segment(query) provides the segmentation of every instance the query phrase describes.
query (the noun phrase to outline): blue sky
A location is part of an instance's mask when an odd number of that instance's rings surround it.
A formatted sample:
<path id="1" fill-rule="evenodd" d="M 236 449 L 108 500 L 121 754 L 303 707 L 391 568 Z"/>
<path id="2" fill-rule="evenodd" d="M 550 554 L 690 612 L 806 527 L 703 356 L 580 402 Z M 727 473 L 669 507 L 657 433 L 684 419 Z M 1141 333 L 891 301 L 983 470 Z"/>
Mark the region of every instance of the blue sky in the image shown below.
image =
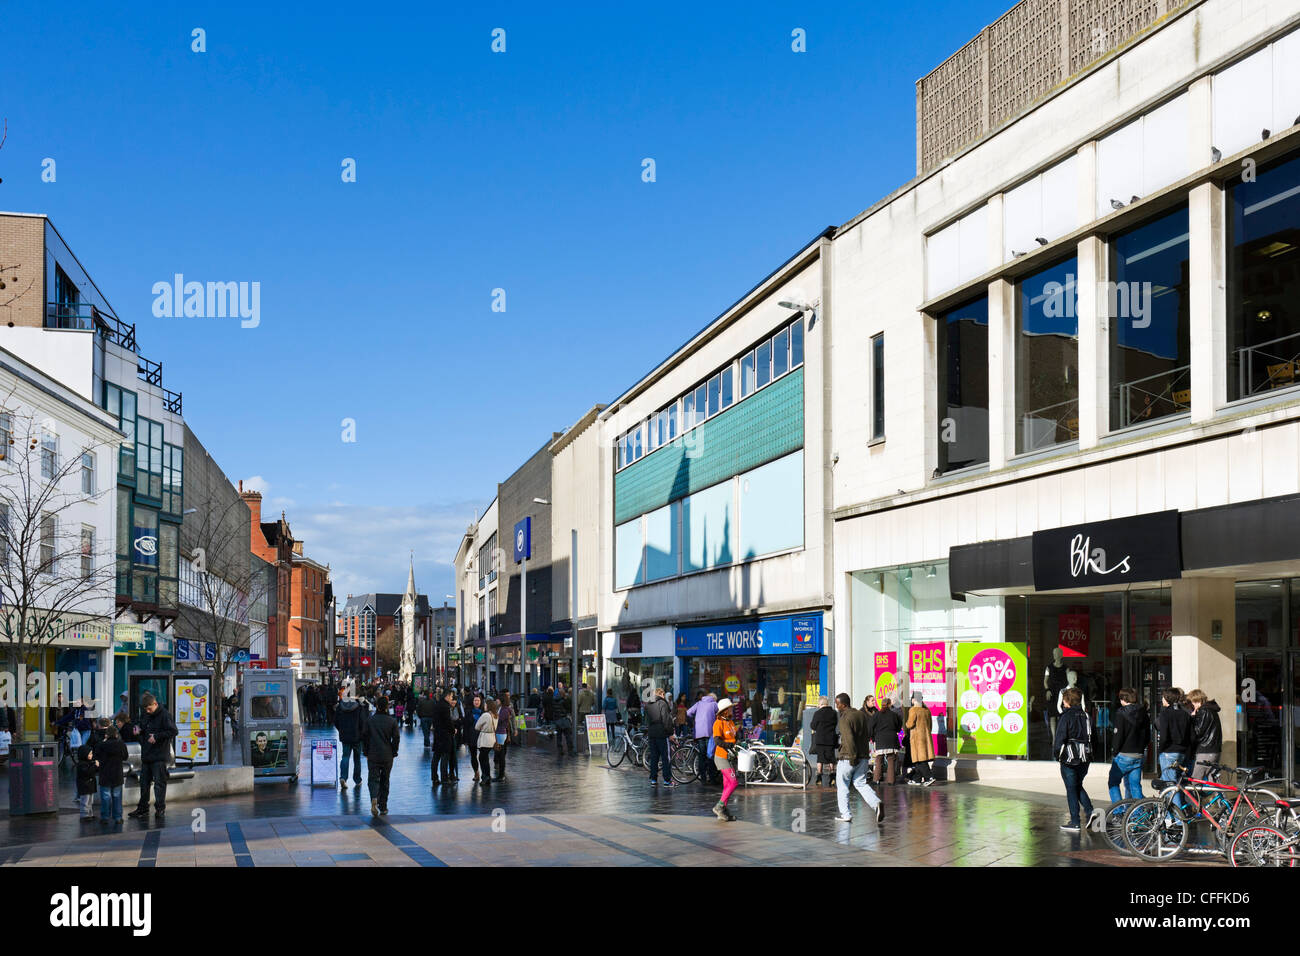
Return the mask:
<path id="1" fill-rule="evenodd" d="M 451 590 L 450 562 L 458 535 L 504 479 L 554 432 L 618 394 L 827 225 L 843 223 L 915 173 L 915 82 L 1012 5 L 1010 0 L 920 0 L 896 4 L 719 4 L 405 6 L 350 4 L 195 4 L 183 10 L 127 4 L 6 5 L 0 107 L 10 132 L 0 156 L 0 209 L 47 213 L 122 318 L 137 325 L 142 355 L 163 363 L 165 384 L 184 393 L 186 419 L 231 478 L 256 478 L 271 512 L 283 509 L 310 554 L 332 564 L 339 592 L 404 589 L 408 551 L 416 551 L 417 584 L 436 601 Z M 188 280 L 261 282 L 261 324 L 252 330 L 231 319 L 154 318 L 152 286 L 180 271 Z M 340 181 L 343 158 L 356 159 L 357 182 Z M 506 53 L 491 52 L 492 29 L 506 30 Z M 793 29 L 806 30 L 807 53 L 791 52 Z M 205 29 L 207 53 L 191 51 L 193 28 Z M 641 181 L 643 158 L 656 160 L 656 183 Z M 342 442 L 342 419 L 356 420 L 356 443 Z M 56 160 L 56 182 L 40 181 L 44 158 Z M 492 312 L 492 289 L 506 290 L 506 312 Z"/>

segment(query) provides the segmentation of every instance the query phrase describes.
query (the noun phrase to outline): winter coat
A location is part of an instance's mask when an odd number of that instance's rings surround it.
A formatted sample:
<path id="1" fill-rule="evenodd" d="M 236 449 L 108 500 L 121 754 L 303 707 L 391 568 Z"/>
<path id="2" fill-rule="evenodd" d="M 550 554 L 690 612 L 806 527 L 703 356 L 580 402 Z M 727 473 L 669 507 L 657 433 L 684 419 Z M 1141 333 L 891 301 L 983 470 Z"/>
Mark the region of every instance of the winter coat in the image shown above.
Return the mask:
<path id="1" fill-rule="evenodd" d="M 1115 712 L 1114 723 L 1114 739 L 1113 754 L 1129 753 L 1145 754 L 1150 742 L 1150 720 L 1145 705 L 1140 701 L 1123 705 Z"/>
<path id="2" fill-rule="evenodd" d="M 1193 752 L 1199 754 L 1217 754 L 1222 752 L 1223 739 L 1221 721 L 1219 716 L 1220 708 L 1216 701 L 1210 700 L 1204 703 L 1198 712 L 1191 716 L 1191 733 L 1193 744 Z"/>
<path id="3" fill-rule="evenodd" d="M 475 728 L 480 717 L 485 711 L 483 707 L 473 708 L 471 699 L 471 705 L 465 708 L 461 720 L 461 737 L 466 746 L 471 748 L 478 747 Z"/>
<path id="4" fill-rule="evenodd" d="M 1090 722 L 1087 714 L 1080 707 L 1068 707 L 1058 716 L 1056 734 L 1054 739 L 1053 752 L 1055 759 L 1060 760 L 1064 746 L 1071 741 L 1081 742 L 1090 740 Z"/>
<path id="5" fill-rule="evenodd" d="M 138 723 L 140 729 L 137 739 L 141 747 L 141 762 L 166 761 L 171 754 L 172 741 L 177 733 L 177 727 L 172 717 L 160 703 L 151 715 L 146 711 L 142 713 Z M 152 744 L 149 739 L 152 734 L 154 740 Z"/>
<path id="6" fill-rule="evenodd" d="M 434 735 L 434 750 L 440 753 L 450 750 L 454 742 L 455 726 L 450 705 L 444 700 L 434 701 L 432 720 Z"/>
<path id="7" fill-rule="evenodd" d="M 580 718 L 590 713 L 594 712 L 596 704 L 596 698 L 594 693 L 588 688 L 584 688 L 577 694 L 577 712 Z"/>
<path id="8" fill-rule="evenodd" d="M 645 709 L 647 734 L 650 739 L 665 739 L 673 733 L 673 712 L 670 704 L 663 698 L 657 698 L 647 705 Z"/>
<path id="9" fill-rule="evenodd" d="M 478 733 L 477 744 L 480 749 L 495 747 L 496 740 L 497 719 L 489 712 L 483 712 L 476 722 L 475 729 Z"/>
<path id="10" fill-rule="evenodd" d="M 124 765 L 129 758 L 127 747 L 121 740 L 107 739 L 94 746 L 93 759 L 99 762 L 98 773 L 99 785 L 103 787 L 118 787 L 124 784 Z"/>
<path id="11" fill-rule="evenodd" d="M 860 710 L 850 707 L 839 713 L 837 725 L 840 741 L 837 758 L 854 764 L 870 756 L 871 722 L 866 714 Z"/>
<path id="12" fill-rule="evenodd" d="M 1161 707 L 1157 719 L 1157 728 L 1160 753 L 1173 753 L 1186 754 L 1192 751 L 1191 721 L 1190 716 L 1181 705 Z"/>
<path id="13" fill-rule="evenodd" d="M 837 713 L 831 706 L 824 706 L 815 711 L 811 720 L 810 726 L 813 733 L 812 747 L 834 747 L 836 742 Z"/>
<path id="14" fill-rule="evenodd" d="M 687 715 L 694 720 L 694 737 L 697 739 L 710 737 L 717 712 L 717 700 L 713 694 L 708 694 L 688 709 Z"/>
<path id="15" fill-rule="evenodd" d="M 903 719 L 899 713 L 891 708 L 883 708 L 870 720 L 871 734 L 877 750 L 886 749 L 900 750 L 899 732 L 903 729 Z"/>
<path id="16" fill-rule="evenodd" d="M 908 739 L 911 757 L 914 762 L 930 761 L 934 759 L 932 719 L 930 710 L 923 705 L 914 705 L 909 709 L 906 724 L 909 734 Z"/>
<path id="17" fill-rule="evenodd" d="M 334 721 L 334 725 L 337 730 L 341 744 L 355 745 L 362 742 L 366 721 L 366 714 L 361 705 L 355 700 L 349 698 L 341 701 L 336 709 Z"/>
<path id="18" fill-rule="evenodd" d="M 432 720 L 434 717 L 434 711 L 438 702 L 428 697 L 425 697 L 420 699 L 416 706 L 416 714 L 422 720 Z"/>
<path id="19" fill-rule="evenodd" d="M 88 745 L 81 745 L 76 752 L 76 791 L 78 796 L 90 795 L 96 793 L 98 785 L 97 780 L 97 772 L 93 761 L 92 748 Z"/>
<path id="20" fill-rule="evenodd" d="M 389 765 L 398 756 L 400 733 L 397 721 L 388 713 L 377 713 L 367 720 L 362 732 L 365 746 L 365 753 L 368 761 Z"/>

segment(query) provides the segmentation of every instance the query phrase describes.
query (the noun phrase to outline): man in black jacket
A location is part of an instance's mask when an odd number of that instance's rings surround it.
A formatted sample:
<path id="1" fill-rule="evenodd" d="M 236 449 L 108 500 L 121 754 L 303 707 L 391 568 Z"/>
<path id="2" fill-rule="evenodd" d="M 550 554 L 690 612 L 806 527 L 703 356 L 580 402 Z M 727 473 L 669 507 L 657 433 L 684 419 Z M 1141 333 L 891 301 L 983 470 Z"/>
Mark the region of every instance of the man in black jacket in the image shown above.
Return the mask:
<path id="1" fill-rule="evenodd" d="M 431 721 L 433 732 L 433 745 L 431 757 L 431 783 L 434 788 L 442 784 L 450 785 L 453 781 L 452 763 L 455 749 L 455 724 L 452 714 L 452 707 L 454 703 L 454 692 L 446 689 L 441 700 L 433 701 Z"/>
<path id="2" fill-rule="evenodd" d="M 1186 698 L 1192 709 L 1190 717 L 1190 733 L 1195 762 L 1192 775 L 1198 779 L 1204 779 L 1210 768 L 1218 763 L 1222 749 L 1222 727 L 1219 715 L 1220 708 L 1216 701 L 1209 699 L 1203 690 L 1198 688 L 1189 691 Z"/>
<path id="3" fill-rule="evenodd" d="M 433 726 L 434 718 L 437 702 L 431 693 L 421 697 L 416 706 L 416 713 L 419 719 L 423 735 L 423 743 L 424 749 L 430 749 L 430 732 Z"/>
<path id="4" fill-rule="evenodd" d="M 838 716 L 837 728 L 840 742 L 836 767 L 838 822 L 851 822 L 850 787 L 855 788 L 874 812 L 877 824 L 883 823 L 884 815 L 883 802 L 869 785 L 867 772 L 872 720 L 865 712 L 851 707 L 849 695 L 841 693 L 835 699 Z"/>
<path id="5" fill-rule="evenodd" d="M 1163 692 L 1162 696 L 1165 706 L 1160 709 L 1157 719 L 1157 729 L 1159 748 L 1158 758 L 1162 779 L 1172 782 L 1177 778 L 1172 767 L 1175 762 L 1187 768 L 1192 747 L 1190 714 L 1183 707 L 1184 695 L 1179 687 L 1170 687 Z"/>
<path id="6" fill-rule="evenodd" d="M 1141 784 L 1143 759 L 1149 743 L 1150 733 L 1150 720 L 1145 707 L 1135 690 L 1123 687 L 1117 694 L 1120 707 L 1116 710 L 1114 720 L 1114 755 L 1108 779 L 1109 792 L 1112 804 L 1121 800 L 1120 782 L 1123 780 L 1129 798 L 1141 799 L 1144 795 Z"/>
<path id="7" fill-rule="evenodd" d="M 147 818 L 149 807 L 149 790 L 152 783 L 154 798 L 155 816 L 159 821 L 164 818 L 168 777 L 167 762 L 171 754 L 172 742 L 177 733 L 177 727 L 171 715 L 157 701 L 151 693 L 145 693 L 141 699 L 143 713 L 138 724 L 134 727 L 135 739 L 141 744 L 141 767 L 139 775 L 140 795 L 138 807 L 128 815 L 133 818 Z"/>
<path id="8" fill-rule="evenodd" d="M 396 720 L 388 714 L 389 701 L 386 696 L 380 696 L 376 702 L 376 712 L 365 724 L 363 732 L 368 768 L 368 785 L 370 790 L 372 815 L 377 816 L 388 813 L 387 807 L 391 769 L 399 749 L 399 729 Z"/>
<path id="9" fill-rule="evenodd" d="M 670 775 L 670 763 L 668 745 L 668 737 L 673 733 L 674 723 L 672 708 L 665 698 L 664 687 L 656 687 L 654 699 L 645 707 L 647 733 L 649 740 L 648 764 L 650 773 L 650 782 L 653 786 L 661 761 L 664 783 L 670 787 L 676 786 Z"/>
<path id="10" fill-rule="evenodd" d="M 347 786 L 348 766 L 351 757 L 354 767 L 354 785 L 359 788 L 361 784 L 361 757 L 363 746 L 363 738 L 368 708 L 351 697 L 345 688 L 345 695 L 335 710 L 334 724 L 339 736 L 342 754 L 340 777 L 340 788 L 345 790 Z"/>

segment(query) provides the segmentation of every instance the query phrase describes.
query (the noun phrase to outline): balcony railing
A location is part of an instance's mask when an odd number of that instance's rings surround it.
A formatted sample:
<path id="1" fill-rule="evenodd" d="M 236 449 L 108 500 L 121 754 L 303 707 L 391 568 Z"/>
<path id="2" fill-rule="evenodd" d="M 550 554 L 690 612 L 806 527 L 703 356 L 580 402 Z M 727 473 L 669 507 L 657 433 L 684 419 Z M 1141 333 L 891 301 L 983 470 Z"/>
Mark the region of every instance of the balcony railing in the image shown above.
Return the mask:
<path id="1" fill-rule="evenodd" d="M 1276 389 L 1300 384 L 1300 332 L 1270 340 L 1256 345 L 1237 349 L 1241 399 Z"/>
<path id="2" fill-rule="evenodd" d="M 156 386 L 162 393 L 165 408 L 169 411 L 178 415 L 182 414 L 182 394 L 165 388 L 162 384 L 162 364 L 140 356 L 138 360 L 138 376 L 148 384 Z"/>
<path id="3" fill-rule="evenodd" d="M 92 331 L 109 341 L 133 352 L 137 350 L 134 326 L 124 323 L 116 317 L 99 311 L 95 306 L 85 303 L 47 302 L 46 307 L 45 328 Z"/>

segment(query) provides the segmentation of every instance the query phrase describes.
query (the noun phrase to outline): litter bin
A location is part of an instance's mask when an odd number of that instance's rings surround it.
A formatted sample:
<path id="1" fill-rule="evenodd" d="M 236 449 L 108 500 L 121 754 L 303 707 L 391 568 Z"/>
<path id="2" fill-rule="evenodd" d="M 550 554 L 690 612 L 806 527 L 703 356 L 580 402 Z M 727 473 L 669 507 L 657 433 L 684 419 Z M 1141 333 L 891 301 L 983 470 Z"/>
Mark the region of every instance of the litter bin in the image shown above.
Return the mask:
<path id="1" fill-rule="evenodd" d="M 10 816 L 57 812 L 56 788 L 57 774 L 57 745 L 52 742 L 22 743 L 11 744 L 9 775 Z"/>

